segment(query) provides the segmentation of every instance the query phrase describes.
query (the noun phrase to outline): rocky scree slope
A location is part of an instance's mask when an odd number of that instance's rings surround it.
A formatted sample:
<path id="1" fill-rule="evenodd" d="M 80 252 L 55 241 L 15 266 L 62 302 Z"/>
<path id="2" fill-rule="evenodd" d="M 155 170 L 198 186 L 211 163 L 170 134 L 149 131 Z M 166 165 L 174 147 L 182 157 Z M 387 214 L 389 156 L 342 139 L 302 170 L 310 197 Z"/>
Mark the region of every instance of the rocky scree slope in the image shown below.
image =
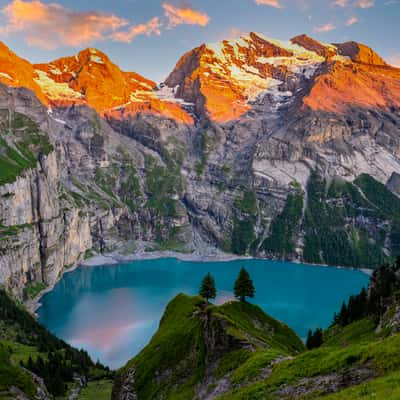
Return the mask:
<path id="1" fill-rule="evenodd" d="M 184 55 L 165 82 L 159 85 L 133 72 L 123 72 L 102 52 L 93 48 L 46 64 L 35 65 L 23 60 L 2 44 L 0 48 L 0 98 L 1 136 L 0 219 L 1 223 L 0 282 L 23 296 L 24 286 L 52 285 L 66 267 L 94 251 L 106 252 L 123 245 L 126 251 L 132 251 L 136 240 L 152 241 L 155 248 L 189 251 L 214 247 L 236 253 L 353 266 L 374 267 L 399 251 L 399 128 L 400 70 L 387 64 L 369 48 L 357 43 L 325 44 L 303 35 L 284 43 L 252 32 L 238 39 L 198 47 Z"/>
<path id="2" fill-rule="evenodd" d="M 321 347 L 310 350 L 304 349 L 303 344 L 289 328 L 270 317 L 257 307 L 248 303 L 231 302 L 218 306 L 207 304 L 202 298 L 179 295 L 169 304 L 161 321 L 159 329 L 148 345 L 115 375 L 112 399 L 119 399 L 230 399 L 359 399 L 363 397 L 397 399 L 399 395 L 400 358 L 397 351 L 400 341 L 399 326 L 399 290 L 400 286 L 399 263 L 392 266 L 385 266 L 375 272 L 367 291 L 349 300 L 345 319 L 342 311 L 329 328 L 323 332 L 323 343 Z"/>

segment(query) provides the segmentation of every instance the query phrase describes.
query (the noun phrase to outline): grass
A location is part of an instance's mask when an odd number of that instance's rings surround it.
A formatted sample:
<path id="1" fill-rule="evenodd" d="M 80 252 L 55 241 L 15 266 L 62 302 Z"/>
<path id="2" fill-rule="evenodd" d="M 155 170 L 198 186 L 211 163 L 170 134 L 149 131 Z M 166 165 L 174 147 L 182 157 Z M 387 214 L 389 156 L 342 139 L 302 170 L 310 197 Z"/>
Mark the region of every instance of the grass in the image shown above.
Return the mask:
<path id="1" fill-rule="evenodd" d="M 370 341 L 377 338 L 375 333 L 376 325 L 374 321 L 369 318 L 365 318 L 343 327 L 336 325 L 325 331 L 324 336 L 324 346 L 347 346 L 351 344 Z"/>
<path id="2" fill-rule="evenodd" d="M 86 387 L 81 390 L 77 400 L 109 400 L 111 397 L 112 386 L 113 382 L 107 378 L 103 380 L 93 381 L 89 381 Z"/>
<path id="3" fill-rule="evenodd" d="M 53 146 L 49 143 L 48 137 L 40 133 L 38 125 L 28 117 L 19 113 L 12 113 L 10 121 L 7 110 L 0 110 L 0 116 L 2 120 L 0 124 L 0 185 L 14 182 L 18 176 L 20 176 L 27 170 L 35 167 L 39 154 L 47 155 L 54 150 Z"/>
<path id="4" fill-rule="evenodd" d="M 377 400 L 381 399 L 390 400 L 396 400 L 400 399 L 400 371 L 396 371 L 387 375 L 387 376 L 378 378 L 354 387 L 346 389 L 337 393 L 324 396 L 319 398 L 326 400 L 359 400 L 363 399 L 368 400 Z"/>
<path id="5" fill-rule="evenodd" d="M 236 385 L 237 384 L 241 384 L 245 382 L 250 382 L 256 380 L 260 375 L 263 370 L 270 365 L 272 361 L 283 355 L 283 354 L 280 350 L 272 349 L 266 350 L 260 350 L 256 352 L 237 368 L 234 372 L 232 376 L 232 383 Z"/>
<path id="6" fill-rule="evenodd" d="M 193 317 L 193 313 L 202 302 L 201 297 L 189 297 L 182 294 L 170 302 L 161 320 L 159 329 L 145 349 L 124 367 L 123 372 L 132 366 L 136 367 L 135 380 L 135 388 L 140 398 L 154 398 L 161 393 L 167 395 L 174 391 L 174 398 L 191 398 L 193 394 L 193 384 L 198 381 L 204 372 L 205 360 L 205 351 L 202 339 L 200 320 Z M 160 379 L 156 382 L 152 381 L 157 371 L 165 371 L 171 369 L 171 375 Z M 178 388 L 174 388 L 177 382 L 181 382 Z"/>
<path id="7" fill-rule="evenodd" d="M 283 353 L 290 354 L 295 354 L 305 350 L 304 345 L 291 328 L 269 316 L 259 307 L 248 303 L 235 301 L 226 303 L 221 306 L 215 306 L 211 309 L 214 313 L 224 318 L 230 325 L 230 334 L 241 336 L 248 335 L 253 338 L 261 341 L 276 349 L 280 349 Z"/>
<path id="8" fill-rule="evenodd" d="M 15 364 L 19 365 L 22 360 L 25 364 L 28 360 L 30 356 L 34 361 L 40 355 L 44 358 L 46 358 L 45 354 L 41 354 L 35 346 L 31 346 L 8 340 L 1 340 L 0 342 L 5 348 L 9 350 L 10 354 L 10 360 Z"/>
<path id="9" fill-rule="evenodd" d="M 0 373 L 18 375 L 14 380 L 23 379 L 24 374 L 17 373 L 21 370 L 19 363 L 24 361 L 24 365 L 43 379 L 49 391 L 55 395 L 59 394 L 63 387 L 60 383 L 66 384 L 72 382 L 73 373 L 84 374 L 89 378 L 100 373 L 109 374 L 108 370 L 97 364 L 93 363 L 85 351 L 75 349 L 53 335 L 45 328 L 39 324 L 36 320 L 24 307 L 21 303 L 17 303 L 7 292 L 0 288 L 0 348 L 6 352 L 0 363 L 11 364 L 10 368 L 4 368 Z M 0 384 L 7 381 L 0 378 Z"/>
<path id="10" fill-rule="evenodd" d="M 244 370 L 240 370 L 241 366 L 253 357 L 252 370 L 256 371 L 258 367 L 267 361 L 256 352 L 254 356 L 252 351 L 268 348 L 268 361 L 278 355 L 298 354 L 304 350 L 304 345 L 290 328 L 268 316 L 258 307 L 248 303 L 232 302 L 219 306 L 208 304 L 200 297 L 191 297 L 181 294 L 169 303 L 162 318 L 157 332 L 146 347 L 122 369 L 117 374 L 117 382 L 119 382 L 124 373 L 131 368 L 135 368 L 135 379 L 134 388 L 140 398 L 188 399 L 194 397 L 193 389 L 203 378 L 210 359 L 217 359 L 218 363 L 215 373 L 218 378 L 239 370 L 236 378 L 240 380 Z M 206 341 L 205 336 L 212 340 L 218 340 L 215 349 Z"/>
<path id="11" fill-rule="evenodd" d="M 0 392 L 7 391 L 13 386 L 21 390 L 31 399 L 35 399 L 36 391 L 36 387 L 28 374 L 18 366 L 14 365 L 11 363 L 9 354 L 7 350 L 4 346 L 0 345 Z"/>
<path id="12" fill-rule="evenodd" d="M 310 351 L 301 354 L 291 360 L 285 361 L 275 365 L 270 376 L 265 380 L 234 391 L 220 398 L 232 400 L 255 399 L 273 397 L 274 391 L 286 385 L 295 385 L 299 380 L 332 373 L 337 372 L 342 372 L 353 366 L 361 366 L 368 363 L 376 370 L 378 374 L 383 375 L 400 369 L 400 355 L 398 351 L 400 344 L 400 335 L 396 335 L 386 339 L 369 342 L 357 343 L 344 347 L 326 346 Z"/>
<path id="13" fill-rule="evenodd" d="M 226 374 L 235 370 L 242 364 L 246 362 L 251 356 L 251 351 L 244 349 L 238 349 L 240 350 L 233 351 L 227 354 L 220 361 L 214 375 L 218 379 L 223 378 Z"/>
<path id="14" fill-rule="evenodd" d="M 24 289 L 24 293 L 25 297 L 30 299 L 34 298 L 43 290 L 47 287 L 46 284 L 42 283 L 38 282 L 40 283 L 35 283 L 27 284 Z"/>
<path id="15" fill-rule="evenodd" d="M 34 224 L 26 224 L 9 226 L 5 226 L 0 223 L 0 240 L 10 237 L 18 235 L 18 233 L 26 229 L 32 229 L 33 225 Z"/>

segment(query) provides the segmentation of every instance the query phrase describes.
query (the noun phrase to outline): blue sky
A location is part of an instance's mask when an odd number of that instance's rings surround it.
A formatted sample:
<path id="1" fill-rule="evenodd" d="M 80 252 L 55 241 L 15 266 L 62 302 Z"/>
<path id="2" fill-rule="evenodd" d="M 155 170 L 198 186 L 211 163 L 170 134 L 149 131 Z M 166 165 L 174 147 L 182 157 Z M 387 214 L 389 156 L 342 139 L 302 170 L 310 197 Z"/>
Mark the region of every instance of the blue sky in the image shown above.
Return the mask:
<path id="1" fill-rule="evenodd" d="M 400 66 L 400 0 L 192 0 L 188 1 L 174 0 L 68 0 L 33 0 L 0 0 L 0 38 L 18 54 L 34 62 L 46 62 L 61 56 L 71 55 L 86 47 L 95 47 L 105 52 L 123 69 L 136 71 L 159 82 L 164 79 L 184 52 L 204 42 L 213 42 L 236 36 L 242 32 L 256 31 L 278 39 L 287 39 L 298 34 L 305 33 L 323 42 L 337 42 L 354 40 L 366 43 L 391 62 Z"/>

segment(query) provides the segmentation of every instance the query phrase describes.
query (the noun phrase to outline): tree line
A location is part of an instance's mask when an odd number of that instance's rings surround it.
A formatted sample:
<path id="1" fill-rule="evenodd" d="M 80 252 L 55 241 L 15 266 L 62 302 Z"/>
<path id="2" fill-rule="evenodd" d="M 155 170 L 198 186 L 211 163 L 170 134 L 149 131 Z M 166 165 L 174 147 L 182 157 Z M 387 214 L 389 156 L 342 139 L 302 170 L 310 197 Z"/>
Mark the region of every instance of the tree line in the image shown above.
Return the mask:
<path id="1" fill-rule="evenodd" d="M 21 304 L 17 304 L 14 300 L 5 290 L 0 288 L 0 320 L 3 324 L 3 330 L 0 334 L 0 338 L 8 340 L 36 348 L 38 353 L 37 357 L 29 357 L 26 363 L 20 362 L 21 366 L 36 374 L 43 379 L 48 390 L 54 396 L 60 396 L 66 393 L 68 383 L 73 382 L 73 376 L 76 375 L 90 377 L 91 371 L 96 369 L 96 374 L 100 375 L 102 374 L 106 375 L 110 374 L 110 370 L 99 363 L 94 363 L 86 351 L 76 349 L 52 334 L 44 327 L 36 321 L 34 317 L 25 310 Z M 12 348 L 10 347 L 8 352 L 12 353 Z"/>
<path id="2" fill-rule="evenodd" d="M 343 303 L 339 312 L 334 314 L 332 325 L 336 325 L 344 327 L 354 322 L 367 317 L 372 318 L 377 325 L 392 302 L 393 297 L 400 289 L 400 256 L 391 264 L 385 264 L 378 269 L 374 271 L 371 277 L 368 289 L 363 288 L 358 295 L 351 296 L 348 301 Z M 320 347 L 323 343 L 322 329 L 318 328 L 314 331 L 310 330 L 308 333 L 306 344 L 309 349 Z"/>
<path id="3" fill-rule="evenodd" d="M 248 272 L 245 268 L 242 268 L 234 284 L 234 294 L 236 298 L 243 302 L 246 302 L 246 297 L 254 298 L 255 292 L 255 288 L 252 280 Z M 209 271 L 202 281 L 200 287 L 199 293 L 207 302 L 211 299 L 215 299 L 217 295 L 215 281 Z"/>

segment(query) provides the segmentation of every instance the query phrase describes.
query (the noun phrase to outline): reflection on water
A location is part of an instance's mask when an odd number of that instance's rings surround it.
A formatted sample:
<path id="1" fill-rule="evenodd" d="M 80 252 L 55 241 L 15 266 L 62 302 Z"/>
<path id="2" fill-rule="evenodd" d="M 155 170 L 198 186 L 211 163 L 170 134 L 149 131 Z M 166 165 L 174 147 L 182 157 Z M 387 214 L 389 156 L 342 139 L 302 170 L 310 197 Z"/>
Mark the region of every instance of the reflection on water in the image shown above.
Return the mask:
<path id="1" fill-rule="evenodd" d="M 326 327 L 331 321 L 333 314 L 347 297 L 358 292 L 368 281 L 368 277 L 357 271 L 333 268 L 316 267 L 299 264 L 254 260 L 204 263 L 198 262 L 185 262 L 172 259 L 160 259 L 134 262 L 110 266 L 92 267 L 83 267 L 65 275 L 52 292 L 48 293 L 42 300 L 43 305 L 39 310 L 39 319 L 54 333 L 76 347 L 85 348 L 93 357 L 114 368 L 121 366 L 144 347 L 156 330 L 163 311 L 169 300 L 181 292 L 195 294 L 202 278 L 209 270 L 215 278 L 219 295 L 215 303 L 220 304 L 233 298 L 232 289 L 234 281 L 241 267 L 245 266 L 249 270 L 256 287 L 256 296 L 254 302 L 261 306 L 266 312 L 290 325 L 301 337 L 305 337 L 308 329 L 319 326 Z"/>

